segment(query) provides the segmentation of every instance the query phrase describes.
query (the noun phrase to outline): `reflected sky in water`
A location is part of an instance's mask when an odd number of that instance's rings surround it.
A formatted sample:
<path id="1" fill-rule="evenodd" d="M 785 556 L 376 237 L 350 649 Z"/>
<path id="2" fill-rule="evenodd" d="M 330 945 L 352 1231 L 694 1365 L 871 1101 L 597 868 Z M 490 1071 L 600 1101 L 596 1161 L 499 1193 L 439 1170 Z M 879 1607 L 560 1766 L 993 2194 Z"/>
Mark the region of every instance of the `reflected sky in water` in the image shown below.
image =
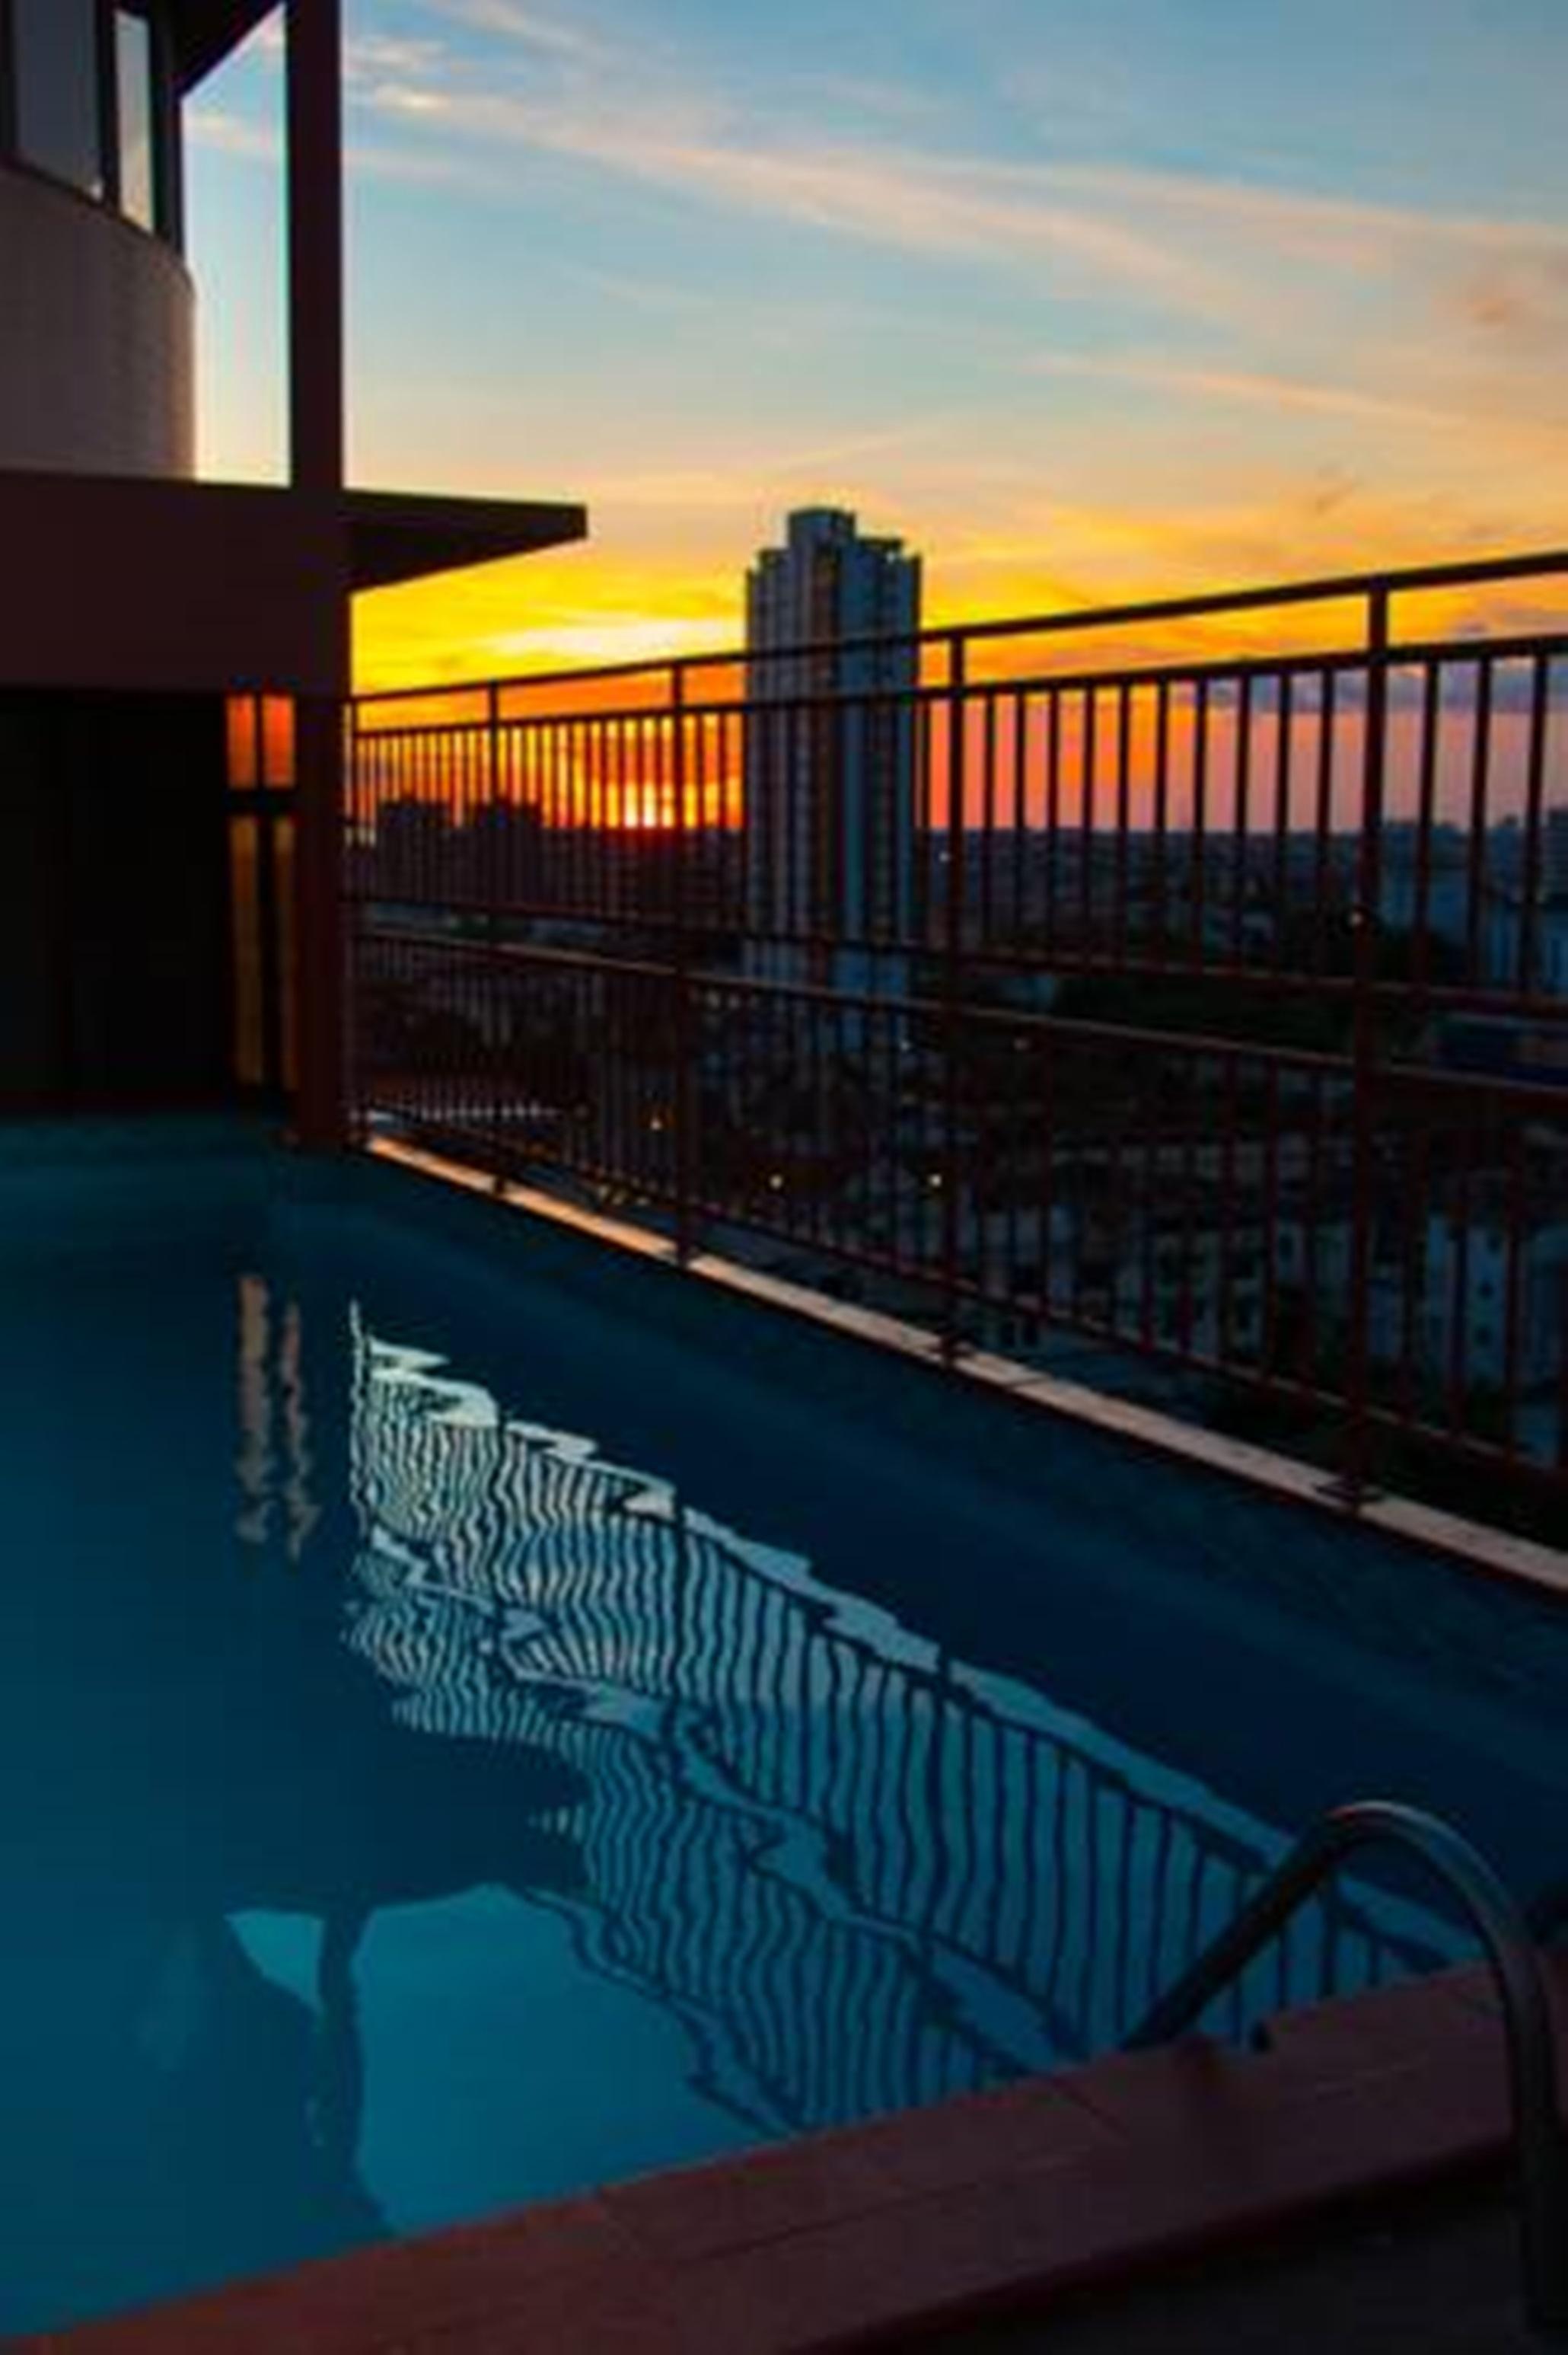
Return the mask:
<path id="1" fill-rule="evenodd" d="M 1018 1674 L 978 1665 L 781 1536 L 801 1515 L 760 1491 L 740 1529 L 664 1463 L 617 1461 L 609 1433 L 555 1419 L 561 1389 L 509 1306 L 514 1379 L 488 1388 L 464 1359 L 470 1308 L 452 1309 L 450 1348 L 397 1321 L 396 1286 L 359 1279 L 348 1223 L 269 1257 L 220 1221 L 206 1235 L 9 1268 L 0 1408 L 12 1439 L 16 1693 L 0 1723 L 13 1902 L 0 1956 L 0 2062 L 11 2113 L 0 2179 L 8 2222 L 0 2330 L 42 2327 L 595 2182 L 993 2083 L 1114 2043 L 1282 1845 L 1278 1829 Z M 1312 1918 L 1247 1992 L 1256 2006 L 1422 1965 L 1444 1940 L 1413 1908 L 1362 1892 Z M 567 1388 L 578 1410 L 594 1382 L 580 1366 Z"/>

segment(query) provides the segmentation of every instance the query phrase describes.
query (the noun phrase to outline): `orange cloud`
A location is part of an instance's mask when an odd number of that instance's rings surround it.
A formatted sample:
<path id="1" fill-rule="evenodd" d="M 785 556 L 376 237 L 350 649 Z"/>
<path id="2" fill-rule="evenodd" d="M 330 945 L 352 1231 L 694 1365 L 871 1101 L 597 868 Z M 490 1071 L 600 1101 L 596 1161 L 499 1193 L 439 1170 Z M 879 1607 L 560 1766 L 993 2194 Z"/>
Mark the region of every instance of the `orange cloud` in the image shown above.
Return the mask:
<path id="1" fill-rule="evenodd" d="M 1029 472 L 1024 453 L 991 446 L 978 431 L 953 452 L 868 451 L 853 469 L 879 486 L 857 504 L 869 527 L 898 533 L 926 559 L 927 620 L 940 624 L 1058 613 L 1542 547 L 1568 520 L 1568 507 L 1550 508 L 1539 464 L 1476 485 L 1464 474 L 1411 486 L 1340 469 L 1234 464 L 1220 495 L 1173 502 L 1124 456 L 1124 496 L 1064 496 Z M 805 503 L 811 476 L 759 478 L 738 462 L 588 485 L 596 537 L 580 548 L 363 597 L 355 613 L 356 678 L 362 689 L 444 685 L 733 649 L 743 635 L 745 568 L 789 504 Z M 1363 615 L 1346 607 L 1317 606 L 1166 631 L 1028 641 L 1034 656 L 1050 667 L 1089 659 L 1097 644 L 1109 664 L 1165 654 L 1308 653 L 1357 643 Z M 1563 609 L 1563 590 L 1539 579 L 1491 592 L 1410 601 L 1410 624 L 1436 636 L 1475 627 L 1531 626 Z M 1261 401 L 1267 379 L 1247 378 L 1238 399 Z"/>
<path id="2" fill-rule="evenodd" d="M 642 558 L 605 559 L 590 549 L 524 559 L 373 594 L 355 601 L 355 677 L 361 691 L 444 685 L 650 659 L 734 644 L 740 632 L 740 581 L 712 567 Z"/>

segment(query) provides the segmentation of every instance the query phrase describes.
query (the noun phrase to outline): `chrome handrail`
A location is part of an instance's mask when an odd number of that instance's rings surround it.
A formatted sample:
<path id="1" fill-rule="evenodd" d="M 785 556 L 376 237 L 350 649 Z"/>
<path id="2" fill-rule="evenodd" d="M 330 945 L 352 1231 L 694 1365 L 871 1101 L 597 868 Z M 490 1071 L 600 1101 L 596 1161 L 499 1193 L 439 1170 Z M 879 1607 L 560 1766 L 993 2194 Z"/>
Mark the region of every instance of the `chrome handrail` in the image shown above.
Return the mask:
<path id="1" fill-rule="evenodd" d="M 1568 2161 L 1557 2099 L 1555 2051 L 1550 2001 L 1531 1925 L 1493 1868 L 1453 1826 L 1423 1810 L 1391 1801 L 1363 1801 L 1334 1808 L 1318 1820 L 1228 1925 L 1154 2006 L 1126 2042 L 1129 2051 L 1165 2043 L 1192 2026 L 1216 1995 L 1281 1931 L 1297 1910 L 1333 1875 L 1347 1854 L 1369 1845 L 1391 1845 L 1414 1857 L 1460 1901 L 1480 1938 L 1499 1994 L 1506 2040 L 1519 2191 L 1522 2275 L 1527 2309 L 1533 2323 L 1547 2328 L 1568 2328 Z"/>

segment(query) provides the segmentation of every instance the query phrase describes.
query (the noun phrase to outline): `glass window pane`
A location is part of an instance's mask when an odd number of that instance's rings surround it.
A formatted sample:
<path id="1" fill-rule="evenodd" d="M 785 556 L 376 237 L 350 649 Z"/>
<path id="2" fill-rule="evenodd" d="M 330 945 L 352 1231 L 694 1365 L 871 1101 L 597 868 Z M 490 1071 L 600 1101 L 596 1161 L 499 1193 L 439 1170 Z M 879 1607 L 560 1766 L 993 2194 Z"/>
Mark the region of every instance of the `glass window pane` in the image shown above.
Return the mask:
<path id="1" fill-rule="evenodd" d="M 115 12 L 116 84 L 120 206 L 125 216 L 150 231 L 155 228 L 156 201 L 154 138 L 154 93 L 151 30 L 145 19 L 120 9 Z"/>
<path id="2" fill-rule="evenodd" d="M 15 93 L 18 152 L 24 159 L 95 196 L 103 195 L 99 95 L 95 0 L 12 0 Z"/>

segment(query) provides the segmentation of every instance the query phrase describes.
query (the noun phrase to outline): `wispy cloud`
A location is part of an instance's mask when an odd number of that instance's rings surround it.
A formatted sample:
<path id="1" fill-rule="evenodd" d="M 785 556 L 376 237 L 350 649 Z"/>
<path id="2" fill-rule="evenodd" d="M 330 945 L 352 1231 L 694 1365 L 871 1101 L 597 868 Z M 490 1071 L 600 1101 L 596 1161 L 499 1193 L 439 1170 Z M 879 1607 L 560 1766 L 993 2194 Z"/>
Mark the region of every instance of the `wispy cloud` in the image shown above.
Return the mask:
<path id="1" fill-rule="evenodd" d="M 452 174 L 496 191 L 496 169 L 524 152 L 544 153 L 662 186 L 715 210 L 741 208 L 836 238 L 891 245 L 929 259 L 1045 273 L 1057 291 L 1101 295 L 1118 288 L 1158 307 L 1211 319 L 1288 324 L 1289 311 L 1328 287 L 1402 283 L 1402 299 L 1448 286 L 1462 267 L 1531 280 L 1538 309 L 1568 263 L 1568 229 L 1549 220 L 1487 217 L 1131 165 L 1005 159 L 906 137 L 932 100 L 893 85 L 863 92 L 867 121 L 898 132 L 833 139 L 781 129 L 753 96 L 727 92 L 670 52 L 638 48 L 634 60 L 609 37 L 507 0 L 425 0 L 429 10 L 452 23 L 504 35 L 531 62 L 522 87 L 503 68 L 481 84 L 461 58 L 377 76 L 359 95 L 384 123 L 450 144 Z M 1314 283 L 1282 291 L 1281 261 L 1301 263 Z M 855 84 L 835 86 L 853 103 Z"/>
<path id="2" fill-rule="evenodd" d="M 1287 410 L 1405 427 L 1474 430 L 1473 413 L 1342 385 L 1302 379 L 1275 373 L 1190 366 L 1160 359 L 1061 353 L 1036 356 L 1029 365 L 1034 372 L 1130 386 L 1152 391 L 1260 406 L 1277 412 Z"/>
<path id="3" fill-rule="evenodd" d="M 375 82 L 402 77 L 428 76 L 440 69 L 445 53 L 439 40 L 395 36 L 357 29 L 345 43 L 344 57 L 345 77 L 350 85 L 366 81 Z"/>
<path id="4" fill-rule="evenodd" d="M 711 649 L 715 641 L 714 623 L 705 616 L 690 620 L 652 617 L 644 613 L 617 613 L 611 611 L 598 618 L 573 623 L 545 623 L 530 628 L 495 631 L 485 643 L 492 655 L 523 667 L 547 660 L 567 665 L 627 661 Z"/>
<path id="5" fill-rule="evenodd" d="M 1453 283 L 1446 313 L 1482 351 L 1513 361 L 1543 362 L 1560 367 L 1568 355 L 1568 241 L 1559 247 L 1537 246 L 1492 250 L 1482 255 Z"/>
<path id="6" fill-rule="evenodd" d="M 943 112 L 941 97 L 935 91 L 887 78 L 883 79 L 805 69 L 796 78 L 795 88 L 814 104 L 836 108 L 863 118 L 883 119 L 906 127 L 913 123 L 931 124 Z"/>
<path id="7" fill-rule="evenodd" d="M 1507 366 L 1475 365 L 1440 341 L 1435 346 L 1413 346 L 1372 356 L 1383 367 L 1379 382 L 1361 384 L 1230 366 L 1188 364 L 1150 355 L 1054 353 L 1036 355 L 1027 363 L 1031 374 L 1128 389 L 1201 409 L 1240 407 L 1259 411 L 1284 426 L 1313 417 L 1348 429 L 1337 446 L 1356 446 L 1363 466 L 1373 461 L 1407 474 L 1413 442 L 1426 452 L 1428 469 L 1442 453 L 1446 474 L 1456 466 L 1500 488 L 1538 474 L 1543 465 L 1560 470 L 1568 453 L 1568 419 L 1540 396 L 1534 378 Z"/>
<path id="8" fill-rule="evenodd" d="M 1213 175 L 1158 171 L 1125 165 L 1063 164 L 1019 166 L 1029 177 L 1044 176 L 1065 195 L 1071 192 L 1114 208 L 1193 217 L 1234 229 L 1300 259 L 1374 268 L 1414 246 L 1440 246 L 1483 252 L 1508 250 L 1568 256 L 1568 229 L 1562 221 L 1458 212 L 1444 208 L 1394 204 Z"/>
<path id="9" fill-rule="evenodd" d="M 216 107 L 197 105 L 185 109 L 184 128 L 187 138 L 200 146 L 228 156 L 276 165 L 281 161 L 281 138 L 276 127 L 256 119 Z"/>
<path id="10" fill-rule="evenodd" d="M 622 67 L 624 52 L 617 43 L 588 29 L 579 13 L 565 18 L 514 0 L 421 0 L 427 13 L 472 31 L 493 35 L 529 50 L 576 65 L 595 69 Z"/>
<path id="11" fill-rule="evenodd" d="M 1195 255 L 1178 252 L 1153 235 L 1049 197 L 971 159 L 880 144 L 784 145 L 724 135 L 709 126 L 695 98 L 659 106 L 604 97 L 591 105 L 567 105 L 508 94 L 405 83 L 379 87 L 369 101 L 384 120 L 430 125 L 458 141 L 551 153 L 660 185 L 722 208 L 738 206 L 838 237 L 890 244 L 930 257 L 1008 265 L 1024 261 L 1075 269 L 1090 282 L 1131 284 L 1151 298 L 1205 313 L 1224 308 L 1231 298 L 1223 275 Z"/>

